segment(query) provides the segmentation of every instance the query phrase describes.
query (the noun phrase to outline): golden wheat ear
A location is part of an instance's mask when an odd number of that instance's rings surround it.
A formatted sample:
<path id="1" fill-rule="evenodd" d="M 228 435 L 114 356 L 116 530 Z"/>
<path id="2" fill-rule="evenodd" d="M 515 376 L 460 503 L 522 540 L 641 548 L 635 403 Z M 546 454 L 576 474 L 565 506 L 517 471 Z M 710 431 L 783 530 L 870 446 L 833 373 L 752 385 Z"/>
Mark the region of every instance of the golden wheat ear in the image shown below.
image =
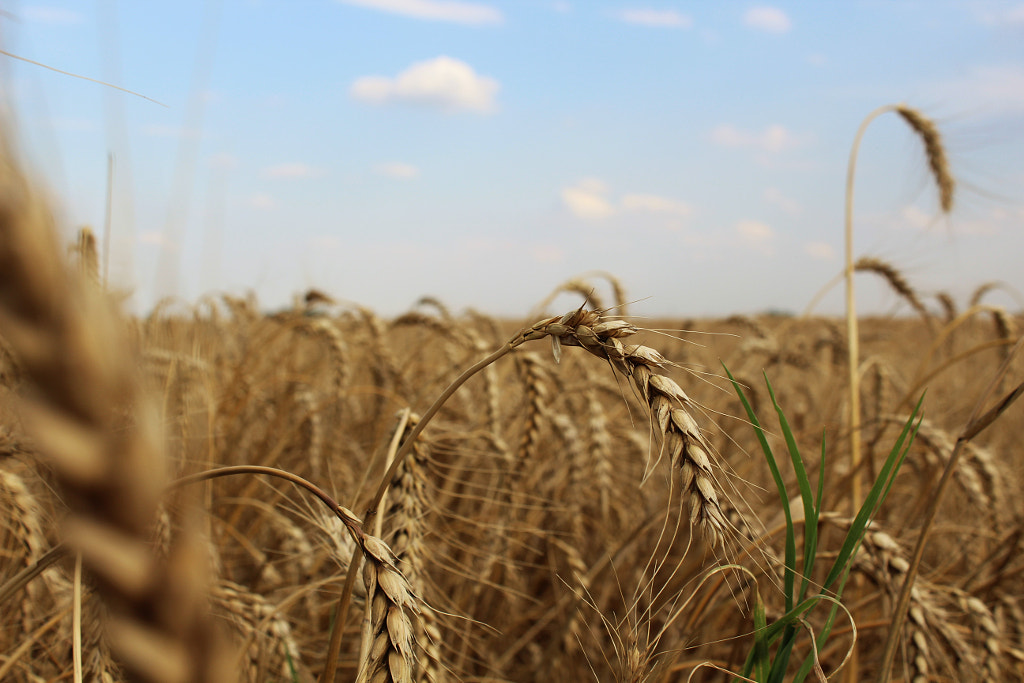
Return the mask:
<path id="1" fill-rule="evenodd" d="M 113 652 L 134 680 L 161 683 L 211 682 L 232 680 L 205 606 L 204 552 L 191 538 L 184 538 L 161 560 L 148 540 L 165 483 L 165 466 L 161 433 L 153 407 L 142 390 L 125 327 L 97 286 L 74 277 L 60 257 L 53 218 L 11 157 L 9 147 L 0 148 L 0 329 L 32 388 L 32 396 L 21 404 L 27 422 L 70 510 L 64 535 L 71 549 L 80 554 L 111 614 L 106 627 Z"/>

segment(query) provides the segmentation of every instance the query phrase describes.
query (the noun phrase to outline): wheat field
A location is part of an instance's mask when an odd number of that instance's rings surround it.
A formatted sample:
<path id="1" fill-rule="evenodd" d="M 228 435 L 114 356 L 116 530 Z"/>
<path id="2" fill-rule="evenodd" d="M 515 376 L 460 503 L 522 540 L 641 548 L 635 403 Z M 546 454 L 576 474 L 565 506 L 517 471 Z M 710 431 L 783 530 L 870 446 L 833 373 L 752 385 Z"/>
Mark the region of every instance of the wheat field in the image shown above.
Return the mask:
<path id="1" fill-rule="evenodd" d="M 762 631 L 785 614 L 786 526 L 784 511 L 752 425 L 725 371 L 734 375 L 778 453 L 787 452 L 765 376 L 822 497 L 817 528 L 820 563 L 805 575 L 819 585 L 854 521 L 853 481 L 872 482 L 922 393 L 923 417 L 887 498 L 863 533 L 834 624 L 826 601 L 800 614 L 787 681 L 804 660 L 817 680 L 876 680 L 899 593 L 908 577 L 911 589 L 891 680 L 1024 680 L 1022 434 L 1024 419 L 1017 404 L 1024 368 L 1015 352 L 1024 318 L 985 301 L 995 286 L 983 283 L 969 302 L 917 292 L 891 263 L 862 257 L 856 269 L 889 282 L 908 315 L 860 319 L 861 467 L 850 469 L 846 332 L 842 319 L 782 316 L 649 320 L 630 318 L 624 287 L 613 278 L 570 279 L 556 291 L 579 298 L 578 308 L 557 312 L 541 301 L 533 317 L 508 321 L 425 298 L 394 319 L 312 290 L 287 310 L 265 312 L 256 300 L 213 294 L 193 305 L 166 301 L 144 317 L 128 315 L 98 282 L 95 239 L 84 231 L 66 258 L 49 213 L 9 156 L 4 156 L 0 191 L 0 680 L 41 681 L 738 681 Z M 958 458 L 918 567 L 911 555 L 950 457 Z M 798 519 L 800 495 L 792 466 L 780 471 Z M 979 410 L 989 410 L 989 425 L 956 444 Z M 435 402 L 468 369 L 477 370 L 441 404 Z M 820 648 L 811 645 L 828 620 L 831 633 Z"/>

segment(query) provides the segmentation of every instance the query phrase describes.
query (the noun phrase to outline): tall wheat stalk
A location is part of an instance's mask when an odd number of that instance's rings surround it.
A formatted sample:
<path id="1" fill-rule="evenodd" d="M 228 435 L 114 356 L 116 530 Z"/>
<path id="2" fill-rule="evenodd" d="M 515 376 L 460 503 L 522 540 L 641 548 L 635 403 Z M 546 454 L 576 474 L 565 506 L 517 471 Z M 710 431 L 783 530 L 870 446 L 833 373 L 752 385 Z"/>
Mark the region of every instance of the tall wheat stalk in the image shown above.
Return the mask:
<path id="1" fill-rule="evenodd" d="M 870 123 L 883 114 L 890 112 L 897 112 L 922 140 L 931 172 L 939 192 L 940 208 L 947 214 L 952 210 L 955 186 L 940 133 L 934 123 L 919 112 L 902 104 L 882 106 L 870 113 L 862 122 L 856 134 L 851 150 L 848 165 L 845 199 L 845 257 L 846 309 L 849 393 L 849 434 L 850 464 L 853 474 L 851 494 L 852 509 L 856 509 L 862 499 L 862 487 L 859 469 L 862 461 L 860 384 L 859 371 L 859 338 L 854 279 L 856 268 L 853 241 L 853 210 L 855 170 L 861 141 Z"/>

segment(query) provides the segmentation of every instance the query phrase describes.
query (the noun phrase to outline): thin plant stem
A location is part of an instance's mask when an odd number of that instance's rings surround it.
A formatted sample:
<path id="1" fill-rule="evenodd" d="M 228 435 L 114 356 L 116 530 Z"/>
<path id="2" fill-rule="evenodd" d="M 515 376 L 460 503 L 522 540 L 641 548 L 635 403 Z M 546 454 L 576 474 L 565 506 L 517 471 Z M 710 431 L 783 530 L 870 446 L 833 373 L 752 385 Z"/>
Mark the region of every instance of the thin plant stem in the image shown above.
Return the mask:
<path id="1" fill-rule="evenodd" d="M 1003 361 L 976 404 L 968 421 L 958 438 L 938 484 L 932 494 L 923 522 L 893 614 L 877 679 L 878 683 L 886 683 L 890 680 L 896 651 L 909 605 L 911 594 L 923 555 L 924 549 L 944 494 L 955 471 L 964 447 L 974 437 L 998 418 L 1024 391 L 1024 383 L 1019 385 L 992 408 L 982 414 L 982 409 L 1008 370 L 1011 361 L 1024 343 L 1022 335 Z"/>
<path id="2" fill-rule="evenodd" d="M 851 491 L 851 509 L 856 511 L 860 505 L 862 494 L 861 474 L 859 470 L 861 462 L 861 424 L 860 381 L 858 373 L 859 357 L 859 335 L 854 284 L 855 266 L 853 240 L 853 209 L 855 170 L 861 141 L 870 123 L 879 116 L 897 109 L 897 105 L 885 105 L 871 112 L 862 122 L 856 134 L 849 158 L 846 184 L 845 207 L 844 219 L 845 223 L 845 255 L 846 309 L 849 391 L 849 429 L 850 469 L 853 476 Z"/>
<path id="3" fill-rule="evenodd" d="M 425 426 L 436 414 L 444 404 L 470 377 L 507 354 L 520 344 L 521 334 L 469 368 L 453 381 L 428 409 L 398 450 L 382 478 L 374 497 L 367 505 L 363 523 L 367 525 L 371 524 L 378 513 L 378 508 L 398 470 L 412 450 L 414 444 Z M 360 551 L 356 547 L 350 563 L 348 575 L 338 602 L 329 645 L 325 667 L 319 683 L 334 683 L 336 666 L 342 640 L 342 633 L 347 619 L 356 573 L 355 569 L 360 560 Z"/>

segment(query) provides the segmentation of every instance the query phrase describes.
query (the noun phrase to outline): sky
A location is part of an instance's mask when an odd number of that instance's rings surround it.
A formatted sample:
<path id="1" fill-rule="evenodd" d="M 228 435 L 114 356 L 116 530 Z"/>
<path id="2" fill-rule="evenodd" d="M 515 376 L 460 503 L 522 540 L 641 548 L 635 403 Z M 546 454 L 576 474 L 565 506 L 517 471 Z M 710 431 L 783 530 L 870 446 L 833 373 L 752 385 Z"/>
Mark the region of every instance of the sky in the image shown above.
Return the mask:
<path id="1" fill-rule="evenodd" d="M 803 310 L 843 269 L 844 192 L 851 147 L 860 122 L 880 105 L 907 103 L 937 123 L 958 185 L 954 210 L 942 215 L 920 139 L 893 113 L 876 118 L 863 137 L 856 172 L 854 253 L 891 261 L 926 298 L 945 290 L 963 306 L 978 285 L 1000 281 L 985 301 L 1020 311 L 1024 300 L 1024 3 L 969 1 L 720 2 L 368 0 L 72 1 L 4 2 L 0 27 L 0 55 L 0 104 L 10 135 L 50 199 L 67 240 L 84 224 L 104 238 L 109 215 L 109 280 L 141 311 L 166 295 L 191 305 L 207 294 L 252 292 L 266 309 L 280 308 L 311 287 L 391 316 L 432 295 L 452 308 L 522 318 L 564 280 L 586 275 L 606 301 L 610 289 L 593 271 L 612 273 L 623 283 L 639 315 L 689 317 Z M 871 274 L 857 280 L 860 312 L 901 315 L 910 311 Z M 832 287 L 814 311 L 841 314 L 842 287 Z"/>

